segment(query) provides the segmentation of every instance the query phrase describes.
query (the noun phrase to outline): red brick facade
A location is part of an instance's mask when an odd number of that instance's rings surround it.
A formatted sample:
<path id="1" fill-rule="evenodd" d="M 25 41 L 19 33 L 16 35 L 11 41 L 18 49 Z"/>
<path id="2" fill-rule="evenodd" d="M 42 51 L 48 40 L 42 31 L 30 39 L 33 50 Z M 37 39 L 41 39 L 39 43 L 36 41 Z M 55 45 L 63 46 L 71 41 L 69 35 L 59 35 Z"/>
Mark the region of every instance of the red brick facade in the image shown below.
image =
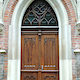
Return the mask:
<path id="1" fill-rule="evenodd" d="M 1 49 L 5 49 L 6 50 L 6 54 L 4 54 L 4 79 L 2 80 L 7 80 L 7 74 L 8 60 L 8 37 L 9 29 L 9 25 L 10 25 L 13 12 L 17 3 L 17 0 L 10 0 L 8 3 L 5 13 L 4 18 L 4 32 L 1 36 L 0 34 L 0 47 Z"/>
<path id="2" fill-rule="evenodd" d="M 18 1 L 19 0 L 10 0 L 8 3 L 5 13 L 4 18 L 4 32 L 1 36 L 0 34 L 0 47 L 1 49 L 5 49 L 7 52 L 4 56 L 4 60 L 5 58 L 4 63 L 4 79 L 2 80 L 6 80 L 7 78 L 7 69 L 8 61 L 7 63 L 8 59 L 8 40 L 9 26 L 11 22 L 11 20 L 13 13 L 14 10 Z M 72 49 L 73 51 L 76 47 L 76 45 L 80 45 L 80 38 L 79 34 L 78 37 L 75 33 L 75 27 L 77 19 L 76 20 L 76 15 L 74 9 L 70 0 L 63 0 L 64 8 L 65 6 L 68 15 L 69 21 L 70 26 L 71 24 L 72 34 Z M 72 52 L 73 56 L 73 80 L 77 80 L 74 78 L 76 77 L 75 73 L 75 69 L 74 66 L 76 61 L 75 60 L 74 55 Z"/>

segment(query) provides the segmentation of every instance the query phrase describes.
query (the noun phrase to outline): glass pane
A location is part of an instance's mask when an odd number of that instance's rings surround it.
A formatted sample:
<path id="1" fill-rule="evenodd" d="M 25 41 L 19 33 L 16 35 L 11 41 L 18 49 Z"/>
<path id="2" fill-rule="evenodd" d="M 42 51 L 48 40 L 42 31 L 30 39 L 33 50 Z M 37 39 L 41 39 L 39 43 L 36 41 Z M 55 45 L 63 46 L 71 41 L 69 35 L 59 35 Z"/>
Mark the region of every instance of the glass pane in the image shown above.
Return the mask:
<path id="1" fill-rule="evenodd" d="M 38 14 L 39 10 L 38 8 L 37 8 L 34 9 Z"/>
<path id="2" fill-rule="evenodd" d="M 47 22 L 44 18 L 41 23 L 41 25 L 47 25 Z"/>
<path id="3" fill-rule="evenodd" d="M 50 12 L 46 13 L 45 18 L 49 21 L 52 17 L 50 13 L 48 13 Z"/>
<path id="4" fill-rule="evenodd" d="M 40 0 L 39 2 L 39 3 L 38 7 L 40 8 L 44 5 Z"/>
<path id="5" fill-rule="evenodd" d="M 52 19 L 49 24 L 50 25 L 58 26 L 56 24 L 56 21 L 53 19 Z"/>
<path id="6" fill-rule="evenodd" d="M 32 25 L 36 26 L 39 25 L 37 20 L 35 19 L 32 23 Z"/>
<path id="7" fill-rule="evenodd" d="M 24 25 L 30 25 L 30 22 L 26 19 L 24 23 Z"/>
<path id="8" fill-rule="evenodd" d="M 28 15 L 28 19 L 30 20 L 31 23 L 32 21 L 35 17 L 33 13 L 32 12 Z"/>
<path id="9" fill-rule="evenodd" d="M 46 7 L 44 6 L 40 9 L 43 11 L 45 11 Z"/>

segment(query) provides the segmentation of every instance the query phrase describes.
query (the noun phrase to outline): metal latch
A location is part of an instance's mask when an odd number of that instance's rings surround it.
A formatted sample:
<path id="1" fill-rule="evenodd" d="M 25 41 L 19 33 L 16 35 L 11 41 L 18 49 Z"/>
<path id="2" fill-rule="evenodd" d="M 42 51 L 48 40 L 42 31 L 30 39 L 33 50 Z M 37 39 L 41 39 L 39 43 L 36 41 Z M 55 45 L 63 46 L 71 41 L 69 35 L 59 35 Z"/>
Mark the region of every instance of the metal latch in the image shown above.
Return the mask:
<path id="1" fill-rule="evenodd" d="M 42 31 L 40 29 L 38 32 L 39 40 L 41 40 Z"/>
<path id="2" fill-rule="evenodd" d="M 42 66 L 42 71 L 43 69 L 43 64 Z"/>

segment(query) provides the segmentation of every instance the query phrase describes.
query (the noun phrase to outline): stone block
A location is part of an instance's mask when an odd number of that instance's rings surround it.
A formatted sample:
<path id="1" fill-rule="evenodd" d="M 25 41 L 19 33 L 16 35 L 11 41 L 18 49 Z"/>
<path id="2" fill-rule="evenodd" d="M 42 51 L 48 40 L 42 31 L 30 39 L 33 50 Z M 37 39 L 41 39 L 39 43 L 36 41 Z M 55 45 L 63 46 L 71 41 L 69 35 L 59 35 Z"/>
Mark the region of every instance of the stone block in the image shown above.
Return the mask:
<path id="1" fill-rule="evenodd" d="M 0 64 L 0 80 L 4 79 L 3 78 L 4 71 L 3 66 L 3 64 Z"/>

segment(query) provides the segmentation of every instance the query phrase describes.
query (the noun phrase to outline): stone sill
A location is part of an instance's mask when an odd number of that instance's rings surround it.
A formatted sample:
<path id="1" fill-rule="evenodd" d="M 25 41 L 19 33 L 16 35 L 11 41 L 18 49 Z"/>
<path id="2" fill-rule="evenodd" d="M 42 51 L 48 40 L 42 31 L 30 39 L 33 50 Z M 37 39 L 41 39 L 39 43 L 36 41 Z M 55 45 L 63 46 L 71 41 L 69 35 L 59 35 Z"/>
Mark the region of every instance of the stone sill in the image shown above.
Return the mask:
<path id="1" fill-rule="evenodd" d="M 6 52 L 6 50 L 0 50 L 0 54 L 5 54 Z"/>
<path id="2" fill-rule="evenodd" d="M 76 49 L 75 48 L 74 53 L 80 53 L 80 49 Z"/>

